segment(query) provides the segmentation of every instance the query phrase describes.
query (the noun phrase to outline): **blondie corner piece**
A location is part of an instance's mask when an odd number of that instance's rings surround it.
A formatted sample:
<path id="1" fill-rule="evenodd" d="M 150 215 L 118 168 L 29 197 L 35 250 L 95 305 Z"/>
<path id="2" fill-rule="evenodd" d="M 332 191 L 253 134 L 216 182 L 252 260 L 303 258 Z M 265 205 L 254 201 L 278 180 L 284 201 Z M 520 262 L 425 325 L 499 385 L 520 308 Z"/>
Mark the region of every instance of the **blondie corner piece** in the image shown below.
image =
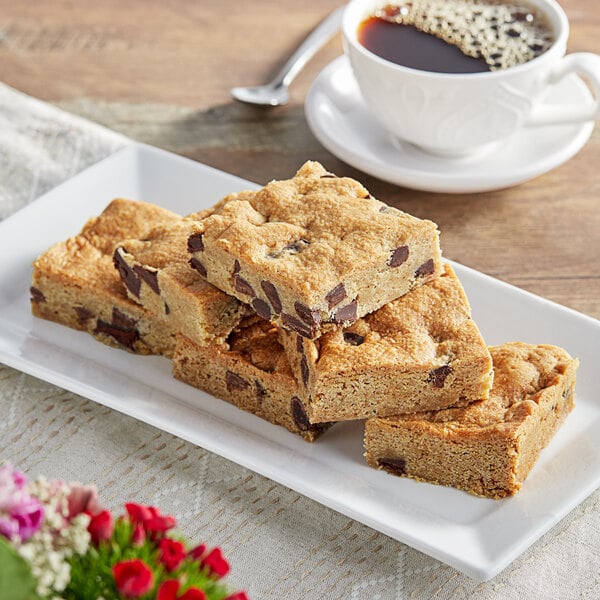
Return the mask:
<path id="1" fill-rule="evenodd" d="M 563 349 L 554 346 L 511 343 L 490 348 L 495 370 L 494 384 L 488 400 L 482 400 L 466 407 L 367 421 L 365 435 L 366 459 L 369 465 L 392 473 L 428 482 L 455 487 L 476 495 L 498 498 L 512 495 L 518 491 L 544 448 L 552 438 L 574 406 L 574 390 L 578 361 L 570 357 Z"/>
<path id="2" fill-rule="evenodd" d="M 246 192 L 225 202 L 215 213 L 199 222 L 188 241 L 194 267 L 218 288 L 252 306 L 257 314 L 307 338 L 319 337 L 322 324 L 348 325 L 419 285 L 437 277 L 441 271 L 441 257 L 437 227 L 433 222 L 416 218 L 374 199 L 361 184 L 351 178 L 339 178 L 326 171 L 318 162 L 307 162 L 291 180 L 271 182 L 257 192 Z"/>
<path id="3" fill-rule="evenodd" d="M 201 346 L 178 333 L 173 361 L 173 373 L 176 378 L 231 403 L 272 423 L 281 426 L 311 442 L 316 440 L 331 424 L 311 424 L 297 395 L 298 386 L 292 374 L 283 349 L 279 343 L 276 326 L 255 316 L 244 318 L 232 332 L 224 345 Z"/>
<path id="4" fill-rule="evenodd" d="M 183 333 L 194 342 L 201 345 L 221 343 L 235 326 L 246 309 L 242 303 L 211 285 L 190 268 L 187 242 L 194 219 L 201 218 L 205 213 L 198 213 L 184 218 L 177 217 L 170 223 L 158 227 L 144 235 L 144 239 L 131 239 L 123 241 L 115 250 L 114 259 L 129 297 L 157 315 L 161 315 L 172 324 L 173 329 Z"/>
<path id="5" fill-rule="evenodd" d="M 488 396 L 493 380 L 492 361 L 487 346 L 471 316 L 469 303 L 461 284 L 450 265 L 445 264 L 440 277 L 415 289 L 345 328 L 339 327 L 326 332 L 316 341 L 282 330 L 280 335 L 294 373 L 300 384 L 301 395 L 310 419 L 315 422 L 381 417 L 466 404 Z"/>
<path id="6" fill-rule="evenodd" d="M 86 331 L 104 343 L 140 354 L 171 354 L 174 347 L 174 331 L 164 319 L 159 319 L 128 298 L 120 278 L 113 265 L 113 252 L 115 244 L 124 238 L 142 235 L 151 228 L 177 217 L 174 213 L 151 204 L 123 199 L 114 199 L 100 215 L 89 220 L 78 235 L 56 244 L 34 262 L 31 296 L 32 311 L 35 316 L 57 322 L 75 329 Z"/>

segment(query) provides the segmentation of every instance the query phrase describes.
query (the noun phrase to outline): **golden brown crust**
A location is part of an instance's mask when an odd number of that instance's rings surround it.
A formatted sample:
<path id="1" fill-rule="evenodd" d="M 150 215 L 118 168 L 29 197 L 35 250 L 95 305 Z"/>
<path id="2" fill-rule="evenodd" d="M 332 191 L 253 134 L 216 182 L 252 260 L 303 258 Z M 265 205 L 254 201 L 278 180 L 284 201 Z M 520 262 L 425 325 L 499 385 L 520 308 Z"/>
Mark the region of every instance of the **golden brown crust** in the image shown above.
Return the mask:
<path id="1" fill-rule="evenodd" d="M 225 343 L 206 346 L 200 346 L 178 333 L 173 361 L 173 373 L 176 378 L 231 403 L 272 423 L 281 426 L 311 442 L 318 438 L 331 424 L 310 424 L 297 393 L 298 387 L 278 339 L 276 327 L 257 317 L 245 317 L 231 334 Z"/>
<path id="2" fill-rule="evenodd" d="M 173 329 L 181 332 L 200 345 L 219 343 L 228 335 L 246 309 L 237 299 L 222 292 L 206 281 L 189 265 L 190 257 L 186 244 L 194 221 L 211 213 L 207 210 L 182 218 L 178 217 L 170 223 L 157 227 L 144 235 L 143 239 L 128 239 L 123 241 L 116 250 L 116 258 L 129 298 L 156 314 L 164 315 L 165 319 L 170 322 Z"/>
<path id="3" fill-rule="evenodd" d="M 128 299 L 118 274 L 114 267 L 112 254 L 115 244 L 124 236 L 143 236 L 144 232 L 160 223 L 178 217 L 174 213 L 150 204 L 122 199 L 114 199 L 100 215 L 89 220 L 78 235 L 54 245 L 34 262 L 32 285 L 32 311 L 34 315 L 88 332 L 104 343 L 142 354 L 171 354 L 174 344 L 174 332 L 168 325 Z"/>
<path id="4" fill-rule="evenodd" d="M 461 284 L 450 266 L 445 265 L 441 276 L 362 318 L 348 328 L 338 327 L 325 333 L 318 340 L 308 340 L 281 329 L 282 340 L 306 401 L 310 418 L 316 421 L 367 418 L 429 409 L 435 410 L 487 397 L 493 379 L 492 362 L 485 342 L 471 317 L 469 304 Z"/>
<path id="5" fill-rule="evenodd" d="M 361 184 L 350 178 L 338 178 L 327 172 L 319 163 L 309 162 L 304 165 L 291 180 L 273 181 L 260 190 L 233 195 L 214 213 L 196 225 L 194 235 L 201 242 L 192 252 L 193 258 L 200 262 L 208 280 L 227 293 L 251 305 L 260 316 L 278 321 L 285 327 L 311 338 L 319 336 L 321 323 L 332 322 L 348 324 L 402 295 L 414 287 L 436 277 L 441 271 L 439 241 L 436 225 L 394 209 L 373 198 Z"/>
<path id="6" fill-rule="evenodd" d="M 518 491 L 542 450 L 548 443 L 573 407 L 575 377 L 578 361 L 561 348 L 548 345 L 533 345 L 516 342 L 489 348 L 494 362 L 495 378 L 489 399 L 476 402 L 462 408 L 453 408 L 435 412 L 425 412 L 367 421 L 365 437 L 366 458 L 369 465 L 413 478 L 457 487 L 474 494 L 497 498 L 513 494 Z"/>

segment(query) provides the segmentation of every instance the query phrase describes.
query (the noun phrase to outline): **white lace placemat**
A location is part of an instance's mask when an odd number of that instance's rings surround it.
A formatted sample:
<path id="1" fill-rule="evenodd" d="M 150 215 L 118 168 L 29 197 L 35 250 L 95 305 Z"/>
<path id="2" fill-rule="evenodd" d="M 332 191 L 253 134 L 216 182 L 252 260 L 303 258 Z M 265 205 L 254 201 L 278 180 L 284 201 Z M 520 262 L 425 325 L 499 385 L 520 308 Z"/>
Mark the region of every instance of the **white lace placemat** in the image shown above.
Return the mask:
<path id="1" fill-rule="evenodd" d="M 163 512 L 175 515 L 183 533 L 191 539 L 220 546 L 233 565 L 229 579 L 232 589 L 246 589 L 252 599 L 348 599 L 352 600 L 457 599 L 600 599 L 600 492 L 596 492 L 495 579 L 482 585 L 441 563 L 244 468 L 143 423 L 4 366 L 0 365 L 0 462 L 7 461 L 29 474 L 95 483 L 105 504 L 115 510 L 128 500 L 158 505 Z M 0 83 L 0 217 L 6 217 L 56 185 L 127 144 L 127 138 L 24 95 Z"/>

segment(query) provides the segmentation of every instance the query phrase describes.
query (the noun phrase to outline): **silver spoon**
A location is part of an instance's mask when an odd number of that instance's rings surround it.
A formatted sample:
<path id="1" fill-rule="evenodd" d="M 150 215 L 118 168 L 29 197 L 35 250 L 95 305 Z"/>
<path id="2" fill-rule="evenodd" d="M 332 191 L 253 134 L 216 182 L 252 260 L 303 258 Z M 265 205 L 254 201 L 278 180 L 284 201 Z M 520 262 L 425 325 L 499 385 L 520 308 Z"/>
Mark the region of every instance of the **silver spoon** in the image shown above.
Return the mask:
<path id="1" fill-rule="evenodd" d="M 344 7 L 342 6 L 331 13 L 310 33 L 285 64 L 271 82 L 264 85 L 252 87 L 235 87 L 231 89 L 232 96 L 239 101 L 254 104 L 276 106 L 286 104 L 289 100 L 288 87 L 309 60 L 313 57 L 316 52 L 322 48 L 340 28 Z"/>

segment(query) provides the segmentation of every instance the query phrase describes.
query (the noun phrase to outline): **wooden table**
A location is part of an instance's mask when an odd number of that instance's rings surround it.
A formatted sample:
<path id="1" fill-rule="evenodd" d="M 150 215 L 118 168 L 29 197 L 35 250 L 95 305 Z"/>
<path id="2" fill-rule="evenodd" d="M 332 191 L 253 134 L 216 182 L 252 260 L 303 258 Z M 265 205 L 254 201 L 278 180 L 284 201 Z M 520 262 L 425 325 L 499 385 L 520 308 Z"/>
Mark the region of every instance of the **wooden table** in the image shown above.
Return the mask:
<path id="1" fill-rule="evenodd" d="M 229 95 L 230 86 L 263 82 L 272 75 L 317 22 L 340 3 L 334 0 L 305 0 L 301 3 L 256 0 L 252 3 L 192 1 L 106 0 L 102 2 L 60 0 L 0 1 L 0 80 L 22 91 L 109 126 L 139 140 L 171 150 L 256 182 L 288 177 L 307 159 L 319 160 L 335 173 L 357 177 L 379 198 L 416 215 L 439 223 L 445 256 L 600 319 L 600 134 L 597 129 L 587 146 L 573 159 L 550 173 L 512 189 L 490 193 L 459 196 L 419 192 L 390 185 L 349 167 L 326 151 L 311 134 L 303 115 L 303 99 L 316 74 L 342 51 L 339 37 L 331 41 L 306 68 L 292 88 L 292 103 L 284 108 L 264 109 L 234 102 Z M 572 26 L 569 50 L 600 52 L 600 8 L 596 0 L 562 0 Z"/>

